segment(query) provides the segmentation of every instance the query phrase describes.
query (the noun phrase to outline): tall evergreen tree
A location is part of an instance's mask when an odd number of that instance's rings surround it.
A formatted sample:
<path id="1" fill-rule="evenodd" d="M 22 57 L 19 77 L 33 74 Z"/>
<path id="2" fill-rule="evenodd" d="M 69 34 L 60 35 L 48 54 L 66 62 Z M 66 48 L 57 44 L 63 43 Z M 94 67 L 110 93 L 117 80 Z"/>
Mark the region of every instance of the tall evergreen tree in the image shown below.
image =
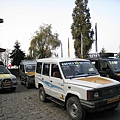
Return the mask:
<path id="1" fill-rule="evenodd" d="M 93 34 L 94 34 L 90 21 L 90 11 L 88 7 L 87 8 L 88 0 L 76 0 L 75 3 L 76 6 L 75 7 L 73 10 L 72 16 L 73 18 L 73 22 L 71 26 L 72 34 L 74 41 L 74 45 L 75 53 L 76 57 L 86 57 L 86 56 L 89 52 L 92 46 L 93 40 Z M 81 56 L 81 48 L 83 45 L 83 56 Z M 81 47 L 81 40 L 83 41 L 82 44 L 83 43 Z"/>
<path id="2" fill-rule="evenodd" d="M 11 54 L 10 52 L 11 64 L 14 65 L 19 66 L 21 61 L 21 60 L 25 59 L 25 54 L 20 48 L 20 43 L 17 41 L 16 41 L 14 46 L 14 50 L 12 50 Z"/>

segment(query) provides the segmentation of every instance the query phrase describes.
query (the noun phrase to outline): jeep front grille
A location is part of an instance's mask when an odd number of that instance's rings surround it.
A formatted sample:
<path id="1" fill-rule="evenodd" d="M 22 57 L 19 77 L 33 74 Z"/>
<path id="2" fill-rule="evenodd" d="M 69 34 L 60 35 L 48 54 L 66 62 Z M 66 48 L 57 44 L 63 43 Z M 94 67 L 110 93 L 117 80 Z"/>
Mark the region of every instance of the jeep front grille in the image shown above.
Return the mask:
<path id="1" fill-rule="evenodd" d="M 113 87 L 109 87 L 104 89 L 100 91 L 101 95 L 103 98 L 110 97 L 117 95 L 120 95 L 120 86 L 111 86 Z"/>

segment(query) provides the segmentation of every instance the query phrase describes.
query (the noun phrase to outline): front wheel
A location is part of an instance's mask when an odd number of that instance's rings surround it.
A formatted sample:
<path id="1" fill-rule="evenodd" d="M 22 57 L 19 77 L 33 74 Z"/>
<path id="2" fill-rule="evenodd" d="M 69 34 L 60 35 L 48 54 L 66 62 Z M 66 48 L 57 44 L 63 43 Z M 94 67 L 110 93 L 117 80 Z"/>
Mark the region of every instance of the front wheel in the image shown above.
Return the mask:
<path id="1" fill-rule="evenodd" d="M 40 101 L 44 102 L 47 101 L 46 94 L 44 88 L 41 86 L 39 89 L 39 97 Z"/>
<path id="2" fill-rule="evenodd" d="M 13 87 L 11 89 L 13 93 L 16 89 L 16 87 Z"/>
<path id="3" fill-rule="evenodd" d="M 67 101 L 66 105 L 67 111 L 70 117 L 71 118 L 73 119 L 71 120 L 83 120 L 85 117 L 85 111 L 83 107 L 81 106 L 80 101 L 77 97 L 73 96 L 74 97 L 70 97 Z"/>

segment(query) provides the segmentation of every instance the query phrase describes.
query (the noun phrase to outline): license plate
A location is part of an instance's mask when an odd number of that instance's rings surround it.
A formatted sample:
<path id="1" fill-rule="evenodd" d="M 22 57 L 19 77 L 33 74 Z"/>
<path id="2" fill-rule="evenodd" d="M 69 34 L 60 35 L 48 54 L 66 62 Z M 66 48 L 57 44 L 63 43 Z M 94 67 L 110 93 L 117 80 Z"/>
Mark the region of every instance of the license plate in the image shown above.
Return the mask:
<path id="1" fill-rule="evenodd" d="M 5 88 L 7 86 L 11 86 L 11 83 L 4 83 Z"/>
<path id="2" fill-rule="evenodd" d="M 107 104 L 109 104 L 120 100 L 120 97 L 116 97 L 114 98 L 108 99 Z"/>

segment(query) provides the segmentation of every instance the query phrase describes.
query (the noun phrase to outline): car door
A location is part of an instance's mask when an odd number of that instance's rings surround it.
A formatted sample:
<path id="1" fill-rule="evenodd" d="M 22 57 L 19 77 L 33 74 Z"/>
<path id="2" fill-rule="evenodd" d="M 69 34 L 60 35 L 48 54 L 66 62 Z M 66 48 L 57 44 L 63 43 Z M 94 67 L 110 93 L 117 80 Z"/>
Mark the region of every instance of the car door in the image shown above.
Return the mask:
<path id="1" fill-rule="evenodd" d="M 43 68 L 41 76 L 41 81 L 42 81 L 44 86 L 43 86 L 45 90 L 46 93 L 49 94 L 50 94 L 51 83 L 50 82 L 50 63 L 43 63 Z"/>
<path id="2" fill-rule="evenodd" d="M 26 78 L 25 71 L 25 67 L 24 69 L 25 66 L 24 65 L 20 65 L 20 73 L 21 79 L 24 83 Z"/>
<path id="3" fill-rule="evenodd" d="M 57 64 L 51 64 L 51 73 L 50 77 L 51 89 L 50 88 L 51 94 L 52 96 L 58 99 L 65 99 L 63 98 L 64 94 L 64 83 L 62 78 L 61 75 L 59 68 Z"/>

